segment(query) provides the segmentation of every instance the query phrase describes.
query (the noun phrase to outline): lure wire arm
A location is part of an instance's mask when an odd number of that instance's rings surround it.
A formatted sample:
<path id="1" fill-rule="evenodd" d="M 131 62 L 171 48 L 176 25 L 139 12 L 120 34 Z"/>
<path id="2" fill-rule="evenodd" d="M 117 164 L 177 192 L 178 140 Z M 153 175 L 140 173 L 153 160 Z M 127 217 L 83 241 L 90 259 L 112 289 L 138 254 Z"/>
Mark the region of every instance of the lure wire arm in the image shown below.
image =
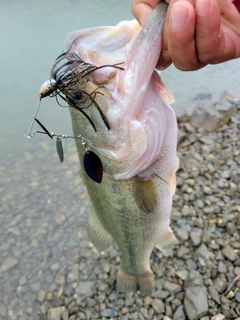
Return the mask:
<path id="1" fill-rule="evenodd" d="M 35 113 L 33 117 L 33 120 L 32 121 L 27 135 L 24 135 L 28 138 L 29 138 L 33 137 L 35 133 L 32 135 L 31 134 L 32 129 L 35 121 L 36 119 L 36 117 L 38 113 L 40 107 L 41 99 L 40 99 L 37 106 Z"/>

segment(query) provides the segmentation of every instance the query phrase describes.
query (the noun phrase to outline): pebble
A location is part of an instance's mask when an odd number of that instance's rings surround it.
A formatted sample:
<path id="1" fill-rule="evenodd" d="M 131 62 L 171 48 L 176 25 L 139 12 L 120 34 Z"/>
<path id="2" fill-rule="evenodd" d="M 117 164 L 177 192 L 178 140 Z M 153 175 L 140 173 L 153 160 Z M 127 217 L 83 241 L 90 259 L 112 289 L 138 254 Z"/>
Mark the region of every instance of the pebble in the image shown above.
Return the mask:
<path id="1" fill-rule="evenodd" d="M 173 320 L 185 320 L 186 318 L 184 311 L 184 309 L 183 305 L 181 305 L 177 307 L 176 311 L 175 311 L 173 316 Z"/>
<path id="2" fill-rule="evenodd" d="M 195 270 L 191 270 L 188 275 L 188 277 L 185 282 L 184 284 L 184 288 L 198 286 L 202 286 L 203 284 L 203 278 L 201 274 L 197 271 Z"/>
<path id="3" fill-rule="evenodd" d="M 165 309 L 165 307 L 163 301 L 159 299 L 153 299 L 152 304 L 151 304 L 154 310 L 159 314 L 164 313 Z"/>
<path id="4" fill-rule="evenodd" d="M 206 314 L 207 314 L 208 310 L 207 291 L 205 286 L 197 286 L 193 287 L 187 287 L 185 292 L 184 303 L 185 310 L 189 319 L 190 320 L 195 320 L 199 319 Z"/>
<path id="5" fill-rule="evenodd" d="M 169 296 L 169 292 L 165 290 L 158 290 L 152 293 L 154 294 L 152 295 L 154 298 L 158 298 L 163 300 L 167 298 Z"/>
<path id="6" fill-rule="evenodd" d="M 190 234 L 190 238 L 194 246 L 198 246 L 201 242 L 201 233 L 195 231 L 191 231 Z"/>
<path id="7" fill-rule="evenodd" d="M 5 317 L 7 316 L 7 309 L 6 305 L 2 304 L 0 304 L 0 316 Z"/>
<path id="8" fill-rule="evenodd" d="M 182 289 L 182 288 L 178 283 L 174 283 L 169 281 L 165 281 L 164 285 L 164 289 L 170 293 L 170 294 L 174 294 L 181 291 Z"/>
<path id="9" fill-rule="evenodd" d="M 178 270 L 180 271 L 176 271 L 176 275 L 182 280 L 186 280 L 188 277 L 189 271 L 187 270 Z"/>
<path id="10" fill-rule="evenodd" d="M 235 296 L 235 300 L 239 303 L 240 303 L 240 292 L 237 292 Z"/>
<path id="11" fill-rule="evenodd" d="M 227 267 L 225 263 L 223 261 L 219 261 L 218 266 L 218 272 L 222 273 L 226 273 L 227 271 Z"/>
<path id="12" fill-rule="evenodd" d="M 211 319 L 212 320 L 225 320 L 226 319 L 224 315 L 222 314 L 216 314 L 218 315 L 214 315 Z"/>
<path id="13" fill-rule="evenodd" d="M 233 248 L 229 246 L 227 246 L 223 249 L 222 250 L 223 257 L 224 255 L 228 260 L 233 261 L 235 261 L 237 259 L 237 255 Z"/>
<path id="14" fill-rule="evenodd" d="M 94 282 L 90 281 L 80 281 L 77 286 L 75 290 L 75 291 L 78 296 L 82 296 L 91 297 L 93 294 L 95 289 L 94 288 L 95 286 Z"/>
<path id="15" fill-rule="evenodd" d="M 208 289 L 208 291 L 212 299 L 215 301 L 220 305 L 221 301 L 220 303 L 220 298 L 218 293 L 214 286 L 209 286 Z"/>
<path id="16" fill-rule="evenodd" d="M 61 315 L 62 313 L 66 308 L 63 306 L 55 308 L 53 308 L 49 309 L 47 315 L 47 320 L 61 320 Z"/>
<path id="17" fill-rule="evenodd" d="M 7 257 L 0 267 L 0 273 L 2 273 L 8 271 L 8 270 L 17 266 L 19 262 L 19 259 L 18 259 L 14 257 Z"/>

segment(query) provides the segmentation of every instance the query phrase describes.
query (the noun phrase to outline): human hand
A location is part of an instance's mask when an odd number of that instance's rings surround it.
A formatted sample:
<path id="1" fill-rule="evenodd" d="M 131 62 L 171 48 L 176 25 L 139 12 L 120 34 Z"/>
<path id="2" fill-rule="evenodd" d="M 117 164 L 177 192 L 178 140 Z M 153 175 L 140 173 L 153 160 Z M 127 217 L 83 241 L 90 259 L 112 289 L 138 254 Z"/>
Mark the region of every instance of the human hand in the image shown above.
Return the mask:
<path id="1" fill-rule="evenodd" d="M 199 69 L 209 64 L 216 64 L 240 57 L 240 14 L 230 0 L 169 0 L 169 5 L 163 31 L 163 38 L 162 49 L 157 66 L 157 68 L 162 69 L 168 67 L 172 62 L 179 70 L 186 71 L 190 71 Z M 141 25 L 143 24 L 149 14 L 160 1 L 158 0 L 133 0 L 132 12 Z"/>

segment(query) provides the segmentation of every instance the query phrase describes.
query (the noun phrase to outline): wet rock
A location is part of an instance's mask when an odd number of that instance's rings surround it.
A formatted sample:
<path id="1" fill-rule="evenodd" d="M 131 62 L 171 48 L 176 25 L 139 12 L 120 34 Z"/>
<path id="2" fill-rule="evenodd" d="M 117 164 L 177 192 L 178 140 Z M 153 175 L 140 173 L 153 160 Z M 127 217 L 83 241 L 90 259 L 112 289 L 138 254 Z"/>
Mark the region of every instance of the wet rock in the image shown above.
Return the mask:
<path id="1" fill-rule="evenodd" d="M 202 286 L 197 286 L 193 287 L 187 287 L 186 290 L 184 300 L 184 304 L 185 310 L 189 319 L 190 320 L 198 320 L 208 312 L 208 308 L 207 293 L 206 287 Z"/>

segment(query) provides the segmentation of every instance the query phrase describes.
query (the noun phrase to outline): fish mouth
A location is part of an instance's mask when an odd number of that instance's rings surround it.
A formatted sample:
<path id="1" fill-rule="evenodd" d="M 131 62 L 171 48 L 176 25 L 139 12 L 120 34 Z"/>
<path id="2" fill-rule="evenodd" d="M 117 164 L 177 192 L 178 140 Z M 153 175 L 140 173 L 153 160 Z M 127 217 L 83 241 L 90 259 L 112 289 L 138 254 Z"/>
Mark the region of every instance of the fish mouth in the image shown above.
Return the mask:
<path id="1" fill-rule="evenodd" d="M 167 119 L 173 117 L 161 95 L 167 91 L 156 73 L 155 68 L 161 49 L 162 31 L 166 13 L 166 6 L 163 2 L 151 14 L 142 28 L 136 20 L 120 23 L 114 27 L 102 27 L 71 32 L 67 37 L 64 44 L 65 55 L 68 59 L 81 61 L 77 70 L 78 75 L 73 77 L 73 82 L 78 82 L 73 86 L 63 86 L 63 91 L 67 97 L 68 104 L 84 114 L 93 127 L 95 132 L 90 131 L 86 123 L 73 114 L 75 130 L 80 130 L 88 143 L 103 160 L 104 169 L 108 174 L 113 174 L 115 179 L 129 179 L 144 172 L 159 159 L 166 138 L 167 128 L 170 124 Z M 109 161 L 109 153 L 114 161 Z M 75 67 L 73 63 L 69 68 Z"/>

